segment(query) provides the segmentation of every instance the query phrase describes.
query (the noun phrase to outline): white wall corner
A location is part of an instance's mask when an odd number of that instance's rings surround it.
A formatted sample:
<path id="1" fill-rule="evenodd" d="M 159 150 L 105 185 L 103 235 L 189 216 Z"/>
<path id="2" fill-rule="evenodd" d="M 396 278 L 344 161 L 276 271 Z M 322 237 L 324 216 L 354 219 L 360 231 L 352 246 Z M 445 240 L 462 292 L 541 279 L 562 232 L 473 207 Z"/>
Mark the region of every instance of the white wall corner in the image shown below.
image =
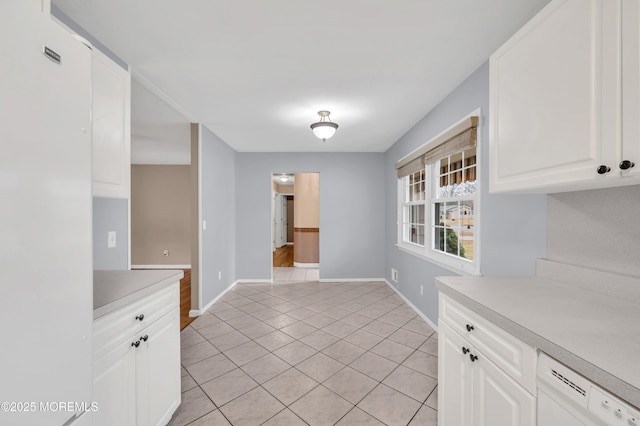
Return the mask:
<path id="1" fill-rule="evenodd" d="M 392 289 L 394 290 L 396 294 L 402 298 L 404 302 L 408 304 L 430 327 L 434 329 L 437 334 L 438 328 L 436 324 L 435 324 L 421 311 L 414 305 L 393 285 L 386 279 L 382 280 Z"/>
<path id="2" fill-rule="evenodd" d="M 210 308 L 238 283 L 238 281 L 235 281 L 228 287 L 224 290 L 204 307 L 198 310 L 190 310 L 189 315 L 191 317 L 195 317 L 199 316 L 203 314 Z"/>

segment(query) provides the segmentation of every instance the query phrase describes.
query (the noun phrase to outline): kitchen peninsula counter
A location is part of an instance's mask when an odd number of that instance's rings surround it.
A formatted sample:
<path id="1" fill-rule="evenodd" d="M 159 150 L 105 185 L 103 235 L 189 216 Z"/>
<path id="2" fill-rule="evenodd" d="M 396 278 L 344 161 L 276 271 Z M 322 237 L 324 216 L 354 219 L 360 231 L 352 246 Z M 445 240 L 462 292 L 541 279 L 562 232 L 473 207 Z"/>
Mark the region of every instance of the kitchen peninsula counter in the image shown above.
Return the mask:
<path id="1" fill-rule="evenodd" d="M 640 279 L 622 276 L 539 260 L 538 275 L 530 277 L 442 277 L 436 278 L 436 285 L 440 291 L 519 338 L 526 343 L 540 350 L 635 406 L 640 408 Z"/>
<path id="2" fill-rule="evenodd" d="M 183 270 L 95 270 L 93 284 L 94 320 L 110 313 L 124 306 L 160 290 L 180 280 L 184 275 Z"/>

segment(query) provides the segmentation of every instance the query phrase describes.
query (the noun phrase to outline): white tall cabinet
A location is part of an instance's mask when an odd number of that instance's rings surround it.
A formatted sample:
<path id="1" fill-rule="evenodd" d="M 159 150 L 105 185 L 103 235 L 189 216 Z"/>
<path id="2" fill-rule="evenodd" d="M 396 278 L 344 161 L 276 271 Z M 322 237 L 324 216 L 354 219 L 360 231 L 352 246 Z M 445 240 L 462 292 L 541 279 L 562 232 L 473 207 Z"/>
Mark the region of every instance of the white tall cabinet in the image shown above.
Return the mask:
<path id="1" fill-rule="evenodd" d="M 554 0 L 490 57 L 490 187 L 492 192 L 523 191 L 553 192 L 640 183 L 634 179 L 640 172 L 640 126 L 638 122 L 640 111 L 640 40 L 638 0 Z"/>
<path id="2" fill-rule="evenodd" d="M 0 264 L 2 268 L 2 282 L 0 286 L 0 334 L 3 340 L 0 355 L 0 401 L 15 404 L 0 412 L 0 425 L 63 425 L 82 410 L 81 403 L 91 402 L 92 294 L 91 151 L 91 50 L 74 38 L 37 9 L 31 1 L 0 1 L 0 154 L 0 224 Z M 40 402 L 78 402 L 77 407 L 40 406 Z"/>
<path id="3" fill-rule="evenodd" d="M 93 72 L 92 82 L 93 98 L 93 197 L 120 198 L 128 199 L 130 194 L 130 73 L 97 49 L 93 49 L 93 56 L 92 60 Z"/>

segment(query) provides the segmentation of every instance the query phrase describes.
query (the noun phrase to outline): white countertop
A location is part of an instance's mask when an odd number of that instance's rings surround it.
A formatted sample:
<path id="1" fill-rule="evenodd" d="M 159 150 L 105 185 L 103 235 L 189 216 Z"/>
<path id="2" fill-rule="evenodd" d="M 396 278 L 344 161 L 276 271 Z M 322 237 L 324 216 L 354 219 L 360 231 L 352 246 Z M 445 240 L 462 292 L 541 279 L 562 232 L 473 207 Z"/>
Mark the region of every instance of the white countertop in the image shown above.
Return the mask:
<path id="1" fill-rule="evenodd" d="M 93 295 L 94 307 L 94 320 L 170 285 L 180 280 L 184 275 L 183 270 L 123 270 L 111 271 L 95 270 L 93 283 L 94 289 Z"/>
<path id="2" fill-rule="evenodd" d="M 539 349 L 633 405 L 640 408 L 640 301 L 636 296 L 640 286 L 625 293 L 621 299 L 605 293 L 616 286 L 603 283 L 604 292 L 596 292 L 582 284 L 578 286 L 542 276 L 529 277 L 440 277 L 435 280 L 439 290 L 506 330 L 530 345 Z M 635 280 L 625 276 L 623 281 Z"/>

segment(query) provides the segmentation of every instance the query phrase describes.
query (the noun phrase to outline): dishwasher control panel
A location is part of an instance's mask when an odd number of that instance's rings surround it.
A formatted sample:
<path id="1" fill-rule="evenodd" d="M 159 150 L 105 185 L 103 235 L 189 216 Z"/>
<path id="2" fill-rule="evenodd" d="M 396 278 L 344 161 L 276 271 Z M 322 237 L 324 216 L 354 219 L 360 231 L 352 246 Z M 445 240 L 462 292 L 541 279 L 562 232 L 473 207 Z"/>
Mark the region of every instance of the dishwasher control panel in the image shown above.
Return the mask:
<path id="1" fill-rule="evenodd" d="M 616 426 L 640 426 L 640 410 L 625 402 L 541 351 L 538 356 L 537 379 L 538 393 L 543 390 L 554 396 L 553 400 L 556 407 L 548 408 L 549 412 L 556 412 L 561 409 L 571 414 L 575 424 L 589 426 L 599 425 Z M 549 413 L 540 413 L 542 406 L 539 398 L 538 411 L 539 420 L 543 416 L 552 420 L 544 424 L 555 425 L 574 424 L 558 417 L 549 417 Z"/>
<path id="2" fill-rule="evenodd" d="M 640 413 L 635 411 L 629 406 L 615 397 L 597 387 L 592 385 L 590 391 L 588 406 L 588 410 L 593 413 L 601 420 L 609 425 L 632 426 L 640 426 Z"/>

